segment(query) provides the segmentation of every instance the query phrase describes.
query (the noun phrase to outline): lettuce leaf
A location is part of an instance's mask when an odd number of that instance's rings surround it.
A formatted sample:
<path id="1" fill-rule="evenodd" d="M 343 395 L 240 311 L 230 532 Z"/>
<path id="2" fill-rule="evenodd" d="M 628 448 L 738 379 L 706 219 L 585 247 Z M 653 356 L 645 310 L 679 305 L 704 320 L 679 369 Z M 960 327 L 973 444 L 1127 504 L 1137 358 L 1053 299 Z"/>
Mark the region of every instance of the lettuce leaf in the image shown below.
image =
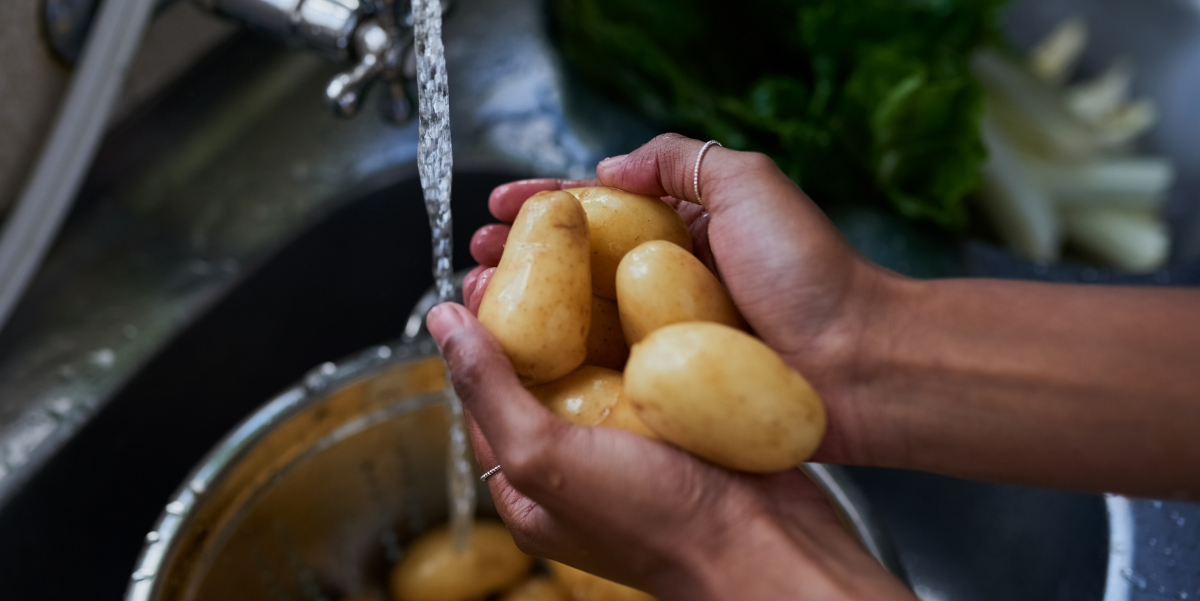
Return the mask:
<path id="1" fill-rule="evenodd" d="M 565 57 L 594 89 L 643 114 L 663 128 L 721 141 L 728 147 L 764 152 L 821 203 L 884 198 L 904 216 L 958 229 L 965 223 L 964 199 L 981 185 L 980 171 L 986 156 L 980 133 L 984 92 L 969 72 L 968 59 L 976 47 L 996 41 L 996 12 L 1004 0 L 741 0 L 735 3 L 706 0 L 552 0 L 556 41 Z"/>

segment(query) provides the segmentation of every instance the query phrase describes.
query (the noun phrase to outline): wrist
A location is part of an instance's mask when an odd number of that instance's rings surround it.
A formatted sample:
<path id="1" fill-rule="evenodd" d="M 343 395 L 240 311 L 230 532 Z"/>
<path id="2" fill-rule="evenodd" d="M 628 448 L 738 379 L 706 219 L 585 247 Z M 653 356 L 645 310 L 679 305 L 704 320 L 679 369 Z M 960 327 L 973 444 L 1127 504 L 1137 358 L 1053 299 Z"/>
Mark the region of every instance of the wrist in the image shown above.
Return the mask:
<path id="1" fill-rule="evenodd" d="M 897 351 L 918 314 L 915 310 L 931 292 L 930 282 L 905 277 L 863 260 L 856 268 L 851 287 L 847 293 L 839 321 L 830 332 L 830 340 L 823 341 L 824 355 L 833 359 L 835 363 L 813 382 L 825 402 L 828 415 L 828 427 L 825 439 L 811 460 L 821 462 L 858 465 L 894 465 L 898 454 L 904 451 L 904 425 L 888 399 L 888 378 L 903 361 L 898 361 Z"/>
<path id="2" fill-rule="evenodd" d="M 789 542 L 782 529 L 765 515 L 737 521 L 736 527 L 728 528 L 726 535 L 715 537 L 709 544 L 699 545 L 681 553 L 678 571 L 664 580 L 658 588 L 658 598 L 664 601 L 718 601 L 732 599 L 753 599 L 757 601 L 787 600 L 796 599 L 796 577 L 806 562 Z"/>

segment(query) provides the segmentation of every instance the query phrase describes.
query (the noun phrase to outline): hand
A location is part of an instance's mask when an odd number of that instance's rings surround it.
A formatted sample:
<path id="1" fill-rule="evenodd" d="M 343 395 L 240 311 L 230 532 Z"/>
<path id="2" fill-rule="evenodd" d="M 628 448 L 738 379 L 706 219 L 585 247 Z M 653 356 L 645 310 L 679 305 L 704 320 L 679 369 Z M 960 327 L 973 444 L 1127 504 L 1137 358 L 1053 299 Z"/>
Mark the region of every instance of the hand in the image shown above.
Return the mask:
<path id="1" fill-rule="evenodd" d="M 885 290 L 901 278 L 863 259 L 849 246 L 821 211 L 764 155 L 710 147 L 703 160 L 700 185 L 705 205 L 695 204 L 693 180 L 695 160 L 703 142 L 670 133 L 656 138 L 630 155 L 608 159 L 599 164 L 597 181 L 528 180 L 498 187 L 488 201 L 494 217 L 511 224 L 525 199 L 540 191 L 603 185 L 660 198 L 675 206 L 691 229 L 696 255 L 721 277 L 739 309 L 757 335 L 814 385 L 825 402 L 829 418 L 826 438 L 812 459 L 832 463 L 871 464 L 885 443 L 896 449 L 895 432 L 873 416 L 873 406 L 856 402 L 855 376 L 861 371 L 858 364 L 866 334 L 886 297 Z M 480 228 L 471 241 L 471 253 L 480 264 L 466 276 L 463 287 L 465 304 L 476 313 L 494 268 L 498 264 L 509 229 L 501 223 Z"/>
<path id="2" fill-rule="evenodd" d="M 624 431 L 576 426 L 555 418 L 523 389 L 494 339 L 463 306 L 442 305 L 429 314 L 428 325 L 450 366 L 456 388 L 466 406 L 477 457 L 483 467 L 504 466 L 488 483 L 498 507 L 521 548 L 649 591 L 665 599 L 908 599 L 913 598 L 846 534 L 824 497 L 797 469 L 768 477 L 739 474 L 714 467 L 672 447 Z M 691 202 L 691 168 L 701 143 L 676 136 L 662 136 L 628 157 L 607 160 L 598 170 L 602 184 L 667 198 L 691 226 L 699 257 L 722 275 L 752 328 L 797 368 L 815 370 L 814 384 L 824 393 L 821 382 L 835 383 L 844 371 L 836 362 L 852 354 L 854 328 L 844 325 L 857 309 L 851 300 L 866 289 L 872 270 L 847 248 L 817 209 L 765 157 L 713 148 L 705 159 L 701 186 L 708 214 Z M 464 281 L 464 295 L 473 312 L 477 309 L 492 266 L 498 263 L 508 226 L 482 228 L 472 241 L 472 254 L 482 264 Z M 535 180 L 498 187 L 490 201 L 492 213 L 510 223 L 524 200 L 537 191 L 598 183 Z"/>

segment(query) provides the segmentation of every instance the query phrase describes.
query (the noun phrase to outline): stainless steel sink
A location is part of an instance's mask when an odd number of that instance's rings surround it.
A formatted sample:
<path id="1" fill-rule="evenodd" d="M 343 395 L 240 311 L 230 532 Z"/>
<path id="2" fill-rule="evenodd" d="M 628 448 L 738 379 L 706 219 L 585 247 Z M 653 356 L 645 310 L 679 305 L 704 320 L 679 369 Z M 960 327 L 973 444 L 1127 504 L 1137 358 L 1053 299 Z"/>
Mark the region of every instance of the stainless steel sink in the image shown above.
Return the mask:
<path id="1" fill-rule="evenodd" d="M 21 599 L 121 599 L 146 532 L 191 466 L 240 419 L 316 365 L 400 336 L 408 310 L 428 285 L 428 230 L 414 179 L 415 126 L 386 126 L 370 103 L 355 121 L 334 121 L 320 104 L 321 90 L 338 66 L 243 35 L 182 81 L 176 90 L 112 133 L 59 243 L 0 343 L 0 592 Z M 1190 599 L 1200 595 L 1200 510 L 1189 504 L 1058 492 L 885 470 L 857 469 L 852 472 L 888 533 L 917 595 L 926 600 L 1059 599 L 1063 600 Z M 467 233 L 486 220 L 486 190 L 499 182 L 523 175 L 582 176 L 601 158 L 627 150 L 654 131 L 587 95 L 561 67 L 546 36 L 538 0 L 462 0 L 446 24 L 458 174 L 455 183 L 457 255 L 464 259 Z M 1184 108 L 1200 106 L 1200 79 L 1171 79 L 1187 66 L 1200 74 L 1200 5 L 1182 0 L 1059 0 L 1015 4 L 1008 23 L 1016 41 L 1070 12 L 1117 15 L 1100 27 L 1161 27 L 1161 40 L 1128 50 L 1172 67 L 1146 73 L 1174 95 L 1150 144 L 1179 157 L 1184 173 L 1200 174 L 1200 133 Z M 1087 280 L 1081 269 L 1032 266 L 995 249 L 965 246 L 961 240 L 931 237 L 876 210 L 836 211 L 837 224 L 869 256 L 900 271 L 928 278 L 950 274 Z M 1191 272 L 1196 181 L 1186 178 L 1172 209 L 1181 244 L 1169 283 L 1196 283 L 1200 274 Z"/>

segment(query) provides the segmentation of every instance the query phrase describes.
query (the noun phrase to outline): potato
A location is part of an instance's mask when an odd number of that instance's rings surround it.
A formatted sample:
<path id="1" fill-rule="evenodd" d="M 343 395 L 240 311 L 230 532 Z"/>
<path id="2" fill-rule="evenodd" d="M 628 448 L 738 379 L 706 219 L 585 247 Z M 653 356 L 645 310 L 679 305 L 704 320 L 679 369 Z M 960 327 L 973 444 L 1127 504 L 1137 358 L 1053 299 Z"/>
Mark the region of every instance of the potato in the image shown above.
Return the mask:
<path id="1" fill-rule="evenodd" d="M 566 375 L 582 364 L 586 356 L 592 302 L 587 218 L 579 203 L 572 195 L 559 191 L 537 193 L 524 203 L 511 229 L 502 257 L 479 308 L 478 318 L 496 337 L 523 383 L 528 386 L 551 381 Z"/>
<path id="2" fill-rule="evenodd" d="M 774 351 L 750 335 L 725 325 L 691 321 L 660 328 L 632 347 L 625 373 L 625 390 L 642 421 L 662 438 L 698 456 L 725 467 L 750 472 L 775 472 L 794 467 L 812 454 L 822 440 L 826 424 L 825 410 L 816 392 L 802 376 L 785 364 Z"/>
<path id="3" fill-rule="evenodd" d="M 623 377 L 619 372 L 605 368 L 585 365 L 560 380 L 530 388 L 530 392 L 558 417 L 579 425 L 590 426 L 596 425 L 626 430 L 657 439 L 652 431 L 641 422 L 624 392 Z"/>
<path id="4" fill-rule="evenodd" d="M 659 199 L 604 187 L 566 189 L 578 199 L 587 215 L 590 233 L 592 283 L 594 294 L 613 300 L 617 300 L 615 280 L 618 265 L 625 254 L 644 242 L 652 240 L 667 240 L 691 252 L 691 237 L 686 225 L 674 208 Z"/>
<path id="5" fill-rule="evenodd" d="M 500 597 L 499 601 L 570 601 L 567 591 L 560 583 L 543 576 L 539 576 L 530 579 Z"/>
<path id="6" fill-rule="evenodd" d="M 391 572 L 391 591 L 395 601 L 470 601 L 511 588 L 526 577 L 533 565 L 533 559 L 519 551 L 504 525 L 493 521 L 476 521 L 469 549 L 463 553 L 455 551 L 451 531 L 445 525 L 420 537 L 409 546 L 405 555 Z"/>
<path id="7" fill-rule="evenodd" d="M 702 262 L 685 249 L 666 241 L 654 241 L 641 244 L 622 259 L 617 272 L 617 284 L 619 315 L 626 341 L 633 345 L 658 328 L 675 323 L 698 321 L 709 321 L 741 328 L 745 323 L 724 287 Z"/>
<path id="8" fill-rule="evenodd" d="M 532 394 L 558 417 L 576 424 L 587 426 L 595 425 L 605 418 L 623 393 L 623 379 L 621 373 L 609 369 L 592 366 L 583 366 L 567 376 L 556 381 L 529 388 Z"/>
<path id="9" fill-rule="evenodd" d="M 591 320 L 587 342 L 587 355 L 583 364 L 618 370 L 622 370 L 630 352 L 624 337 L 619 317 L 617 304 L 611 300 L 593 295 L 592 299 Z"/>
<path id="10" fill-rule="evenodd" d="M 651 439 L 658 440 L 659 438 L 641 419 L 636 412 L 628 396 L 622 391 L 616 402 L 611 406 L 606 416 L 595 425 L 624 430 L 639 434 Z"/>
<path id="11" fill-rule="evenodd" d="M 560 563 L 549 562 L 553 574 L 566 588 L 572 601 L 655 601 L 654 597 L 637 590 L 593 575 Z"/>

